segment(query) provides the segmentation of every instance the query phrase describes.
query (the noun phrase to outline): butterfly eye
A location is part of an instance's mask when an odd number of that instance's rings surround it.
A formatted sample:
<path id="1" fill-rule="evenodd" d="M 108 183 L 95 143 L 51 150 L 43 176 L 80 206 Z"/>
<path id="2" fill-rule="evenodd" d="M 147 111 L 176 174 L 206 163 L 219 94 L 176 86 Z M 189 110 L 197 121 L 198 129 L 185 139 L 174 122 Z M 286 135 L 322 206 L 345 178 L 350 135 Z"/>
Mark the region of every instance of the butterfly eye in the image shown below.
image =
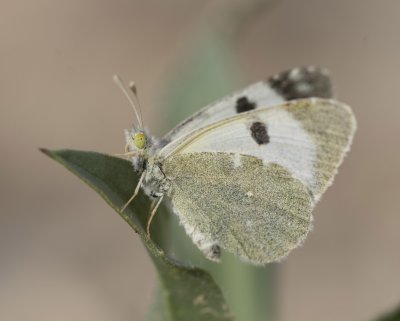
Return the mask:
<path id="1" fill-rule="evenodd" d="M 144 133 L 140 132 L 141 133 L 136 133 L 133 138 L 134 144 L 138 149 L 144 149 L 146 145 L 146 137 Z"/>

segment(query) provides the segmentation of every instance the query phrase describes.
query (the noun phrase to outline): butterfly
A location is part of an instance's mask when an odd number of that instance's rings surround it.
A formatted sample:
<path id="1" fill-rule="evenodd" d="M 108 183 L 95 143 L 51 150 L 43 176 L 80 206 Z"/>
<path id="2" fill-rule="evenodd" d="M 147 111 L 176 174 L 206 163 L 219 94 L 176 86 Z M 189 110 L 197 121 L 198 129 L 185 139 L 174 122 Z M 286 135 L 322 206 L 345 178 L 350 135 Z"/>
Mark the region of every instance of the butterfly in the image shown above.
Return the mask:
<path id="1" fill-rule="evenodd" d="M 162 200 L 167 197 L 172 208 L 186 232 L 208 259 L 219 261 L 222 248 L 246 261 L 259 265 L 280 260 L 304 241 L 312 226 L 312 210 L 332 181 L 345 155 L 349 149 L 356 129 L 356 120 L 349 106 L 332 99 L 332 91 L 329 73 L 324 69 L 310 66 L 285 71 L 249 86 L 205 107 L 179 124 L 160 140 L 152 138 L 143 128 L 135 86 L 131 85 L 132 92 L 125 89 L 119 79 L 114 78 L 131 102 L 139 123 L 126 133 L 126 154 L 131 160 L 135 169 L 141 176 L 134 194 L 121 210 L 124 210 L 141 189 L 155 200 L 146 231 L 150 235 L 150 223 Z"/>

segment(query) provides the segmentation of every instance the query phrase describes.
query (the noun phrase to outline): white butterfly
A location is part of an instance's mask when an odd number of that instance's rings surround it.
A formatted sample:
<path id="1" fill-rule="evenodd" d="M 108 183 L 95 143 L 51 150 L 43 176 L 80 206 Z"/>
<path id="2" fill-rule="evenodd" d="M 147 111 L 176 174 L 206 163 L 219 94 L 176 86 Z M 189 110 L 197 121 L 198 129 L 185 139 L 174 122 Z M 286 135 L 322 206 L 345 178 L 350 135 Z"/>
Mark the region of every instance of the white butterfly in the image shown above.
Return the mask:
<path id="1" fill-rule="evenodd" d="M 314 67 L 305 67 L 283 72 L 265 81 L 259 82 L 207 106 L 177 126 L 160 141 L 156 141 L 144 132 L 141 119 L 135 107 L 138 103 L 135 89 L 130 96 L 117 78 L 116 81 L 121 87 L 134 107 L 139 124 L 130 131 L 126 131 L 127 155 L 131 157 L 135 170 L 142 174 L 134 194 L 122 211 L 137 194 L 141 186 L 150 197 L 158 198 L 148 222 L 148 235 L 151 220 L 164 197 L 168 197 L 186 232 L 207 258 L 218 261 L 220 257 L 220 247 L 254 264 L 263 264 L 281 259 L 302 242 L 311 228 L 312 216 L 311 211 L 322 194 L 332 182 L 337 170 L 350 146 L 356 127 L 356 121 L 350 108 L 345 104 L 329 99 L 332 94 L 328 72 Z"/>

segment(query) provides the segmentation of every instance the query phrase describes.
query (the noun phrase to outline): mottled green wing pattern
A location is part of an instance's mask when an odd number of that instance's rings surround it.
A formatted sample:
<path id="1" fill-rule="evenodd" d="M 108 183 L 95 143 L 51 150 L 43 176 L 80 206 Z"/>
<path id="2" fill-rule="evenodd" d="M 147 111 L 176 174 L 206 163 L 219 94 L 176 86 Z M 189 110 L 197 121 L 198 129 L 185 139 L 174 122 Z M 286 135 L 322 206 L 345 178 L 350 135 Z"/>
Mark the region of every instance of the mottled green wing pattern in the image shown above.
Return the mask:
<path id="1" fill-rule="evenodd" d="M 273 163 L 266 165 L 256 157 L 244 155 L 240 155 L 240 166 L 236 166 L 238 157 L 227 153 L 205 153 L 178 154 L 165 160 L 164 167 L 165 175 L 171 179 L 171 199 L 175 210 L 187 232 L 200 249 L 210 258 L 218 258 L 213 252 L 218 245 L 243 259 L 256 264 L 263 264 L 278 260 L 295 248 L 304 240 L 311 226 L 311 198 L 305 186 L 283 167 Z"/>

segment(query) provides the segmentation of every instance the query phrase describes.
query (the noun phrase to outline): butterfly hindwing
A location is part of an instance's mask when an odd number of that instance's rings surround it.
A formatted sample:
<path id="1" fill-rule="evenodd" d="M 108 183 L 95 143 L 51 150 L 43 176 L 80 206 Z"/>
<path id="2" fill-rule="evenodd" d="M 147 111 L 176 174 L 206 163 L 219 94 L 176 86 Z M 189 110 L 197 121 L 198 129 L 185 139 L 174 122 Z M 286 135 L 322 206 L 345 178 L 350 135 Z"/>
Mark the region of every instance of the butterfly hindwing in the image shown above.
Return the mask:
<path id="1" fill-rule="evenodd" d="M 263 264 L 277 260 L 283 257 L 302 242 L 310 229 L 312 201 L 306 187 L 298 180 L 294 178 L 288 170 L 279 165 L 272 163 L 266 166 L 260 159 L 250 156 L 241 156 L 241 166 L 233 166 L 232 155 L 225 153 L 205 153 L 180 154 L 167 160 L 164 164 L 164 170 L 166 175 L 171 177 L 171 198 L 174 210 L 180 219 L 187 233 L 209 259 L 219 260 L 219 246 L 247 261 L 257 264 Z"/>

